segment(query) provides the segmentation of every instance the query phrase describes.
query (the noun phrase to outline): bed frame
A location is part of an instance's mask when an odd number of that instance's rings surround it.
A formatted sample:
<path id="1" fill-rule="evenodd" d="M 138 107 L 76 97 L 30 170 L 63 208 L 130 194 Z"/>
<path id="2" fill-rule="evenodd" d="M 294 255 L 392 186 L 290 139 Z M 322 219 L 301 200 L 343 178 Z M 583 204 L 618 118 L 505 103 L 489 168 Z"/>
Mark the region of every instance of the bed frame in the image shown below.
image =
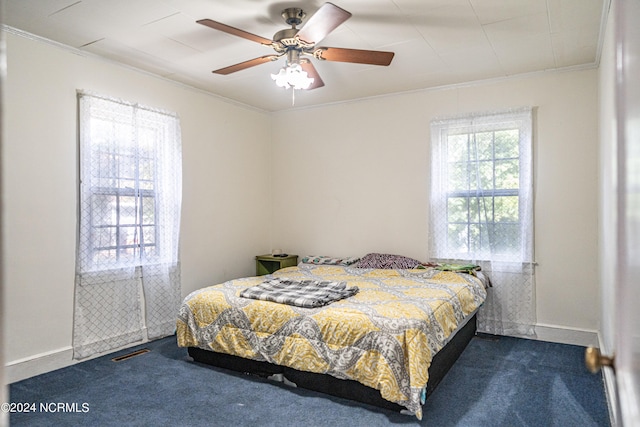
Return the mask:
<path id="1" fill-rule="evenodd" d="M 407 409 L 397 404 L 386 400 L 381 397 L 379 391 L 361 384 L 355 381 L 339 379 L 329 375 L 301 371 L 267 362 L 253 360 L 194 347 L 188 347 L 188 353 L 196 362 L 259 376 L 265 378 L 275 375 L 282 374 L 289 381 L 294 383 L 299 387 L 346 399 L 352 400 L 395 411 L 401 411 Z M 426 394 L 428 398 L 438 385 L 466 347 L 476 333 L 476 315 L 473 315 L 457 332 L 451 340 L 433 357 L 429 372 Z"/>

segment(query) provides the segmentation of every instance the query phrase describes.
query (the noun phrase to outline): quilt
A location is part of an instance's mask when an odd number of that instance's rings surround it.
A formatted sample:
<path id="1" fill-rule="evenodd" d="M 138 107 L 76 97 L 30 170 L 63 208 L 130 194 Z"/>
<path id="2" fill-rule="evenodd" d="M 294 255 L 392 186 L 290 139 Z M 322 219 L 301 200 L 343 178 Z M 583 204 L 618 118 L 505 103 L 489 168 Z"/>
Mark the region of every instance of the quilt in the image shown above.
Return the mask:
<path id="1" fill-rule="evenodd" d="M 479 279 L 469 274 L 432 269 L 372 269 L 343 266 L 302 264 L 280 270 L 269 276 L 241 278 L 198 290 L 187 296 L 180 308 L 177 321 L 177 340 L 180 347 L 195 347 L 290 367 L 297 370 L 326 374 L 339 378 L 353 380 L 380 391 L 382 398 L 405 407 L 418 418 L 422 417 L 422 401 L 428 380 L 428 369 L 435 354 L 446 344 L 461 322 L 481 305 L 486 297 L 485 287 Z M 357 294 L 321 307 L 308 308 L 240 297 L 241 292 L 263 282 L 265 277 L 302 281 L 306 280 L 342 282 L 359 289 Z"/>

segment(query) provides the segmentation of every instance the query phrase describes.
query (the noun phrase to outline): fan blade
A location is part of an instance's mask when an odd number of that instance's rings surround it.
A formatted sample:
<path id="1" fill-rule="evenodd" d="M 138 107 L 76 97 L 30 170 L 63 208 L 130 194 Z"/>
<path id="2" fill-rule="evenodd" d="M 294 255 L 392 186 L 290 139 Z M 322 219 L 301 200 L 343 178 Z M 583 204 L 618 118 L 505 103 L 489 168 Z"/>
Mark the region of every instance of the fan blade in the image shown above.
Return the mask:
<path id="1" fill-rule="evenodd" d="M 387 66 L 391 63 L 394 56 L 394 52 L 390 52 L 366 50 L 339 48 L 325 47 L 320 47 L 314 51 L 314 57 L 331 61 L 356 63 L 376 65 Z"/>
<path id="2" fill-rule="evenodd" d="M 331 3 L 325 3 L 317 10 L 315 14 L 311 16 L 297 34 L 298 38 L 308 43 L 318 43 L 337 27 L 352 16 L 350 12 L 340 8 Z"/>
<path id="3" fill-rule="evenodd" d="M 280 57 L 277 55 L 268 55 L 249 60 L 213 71 L 213 73 L 225 75 L 246 69 L 255 66 L 259 65 L 263 63 L 273 61 Z"/>
<path id="4" fill-rule="evenodd" d="M 321 78 L 313 64 L 309 61 L 300 61 L 301 68 L 306 72 L 307 72 L 308 76 L 314 79 L 313 83 L 305 90 L 310 90 L 324 86 L 324 83 Z"/>
<path id="5" fill-rule="evenodd" d="M 229 34 L 247 39 L 265 45 L 272 45 L 272 40 L 267 39 L 234 27 L 215 21 L 208 19 L 202 19 L 202 20 L 195 21 L 199 24 L 204 25 L 213 29 L 225 32 Z"/>

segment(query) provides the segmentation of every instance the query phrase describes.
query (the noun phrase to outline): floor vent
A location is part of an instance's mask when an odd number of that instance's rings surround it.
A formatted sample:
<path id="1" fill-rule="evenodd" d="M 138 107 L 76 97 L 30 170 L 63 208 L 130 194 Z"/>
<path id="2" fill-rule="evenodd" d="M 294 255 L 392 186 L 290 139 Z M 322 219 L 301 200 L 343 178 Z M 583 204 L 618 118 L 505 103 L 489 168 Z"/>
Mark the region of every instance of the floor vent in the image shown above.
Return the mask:
<path id="1" fill-rule="evenodd" d="M 111 359 L 112 361 L 117 362 L 127 360 L 136 356 L 144 354 L 150 352 L 150 350 L 145 348 L 131 353 L 116 357 Z"/>

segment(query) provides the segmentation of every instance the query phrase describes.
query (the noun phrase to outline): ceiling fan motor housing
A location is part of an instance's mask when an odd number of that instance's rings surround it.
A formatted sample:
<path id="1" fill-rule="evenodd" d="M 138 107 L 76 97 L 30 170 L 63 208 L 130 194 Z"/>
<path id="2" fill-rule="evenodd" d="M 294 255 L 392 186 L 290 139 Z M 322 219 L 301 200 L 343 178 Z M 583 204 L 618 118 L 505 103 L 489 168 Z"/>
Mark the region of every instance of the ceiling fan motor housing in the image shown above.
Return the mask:
<path id="1" fill-rule="evenodd" d="M 299 30 L 295 28 L 280 30 L 274 34 L 272 46 L 277 52 L 281 54 L 286 53 L 292 50 L 296 50 L 300 53 L 307 53 L 311 54 L 315 43 L 308 43 L 296 37 Z"/>
<path id="2" fill-rule="evenodd" d="M 289 28 L 291 29 L 286 29 L 276 32 L 273 37 L 273 41 L 280 43 L 286 46 L 289 45 L 295 45 L 295 37 L 299 30 L 294 28 Z"/>
<path id="3" fill-rule="evenodd" d="M 274 49 L 280 53 L 288 52 L 295 49 L 300 53 L 307 49 L 312 47 L 313 43 L 310 44 L 295 38 L 299 30 L 295 26 L 301 24 L 306 15 L 301 8 L 292 8 L 284 9 L 281 15 L 287 24 L 291 25 L 292 28 L 281 30 L 274 34 L 273 39 L 274 42 L 272 46 Z"/>

